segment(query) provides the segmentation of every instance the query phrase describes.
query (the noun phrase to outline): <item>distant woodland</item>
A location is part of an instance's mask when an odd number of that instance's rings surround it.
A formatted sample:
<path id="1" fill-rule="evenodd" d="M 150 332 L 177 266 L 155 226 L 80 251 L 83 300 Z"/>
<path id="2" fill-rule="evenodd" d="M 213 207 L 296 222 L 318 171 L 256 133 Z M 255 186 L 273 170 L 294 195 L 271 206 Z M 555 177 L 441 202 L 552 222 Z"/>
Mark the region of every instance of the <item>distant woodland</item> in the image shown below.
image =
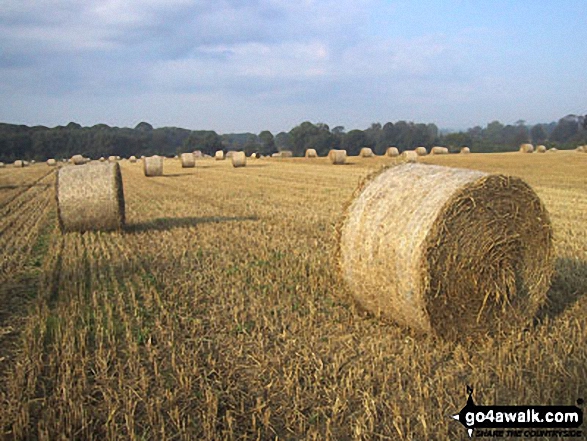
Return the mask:
<path id="1" fill-rule="evenodd" d="M 527 142 L 565 149 L 574 148 L 578 145 L 587 144 L 587 115 L 568 115 L 555 122 L 545 124 L 527 125 L 523 120 L 509 126 L 494 120 L 485 127 L 477 126 L 464 131 L 448 133 L 440 131 L 437 125 L 402 121 L 372 124 L 369 128 L 362 130 L 355 129 L 347 131 L 342 125 L 330 128 L 327 124 L 304 122 L 288 131 L 272 134 L 269 130 L 258 133 L 221 134 L 207 130 L 190 130 L 174 127 L 153 128 L 148 122 L 142 122 L 133 128 L 122 128 L 99 124 L 89 127 L 83 127 L 75 122 L 55 127 L 17 125 L 0 122 L 0 161 L 9 162 L 19 159 L 38 160 L 68 158 L 75 154 L 95 158 L 117 155 L 124 157 L 156 154 L 169 156 L 196 150 L 211 155 L 218 150 L 244 150 L 249 154 L 255 152 L 267 155 L 284 150 L 292 150 L 295 156 L 302 156 L 307 148 L 315 148 L 319 155 L 326 155 L 330 149 L 345 149 L 351 155 L 356 155 L 362 147 L 371 147 L 376 154 L 383 154 L 388 146 L 396 146 L 401 151 L 419 146 L 431 147 L 435 145 L 446 146 L 452 151 L 457 151 L 463 146 L 469 146 L 473 152 L 496 152 L 516 150 L 520 144 Z"/>

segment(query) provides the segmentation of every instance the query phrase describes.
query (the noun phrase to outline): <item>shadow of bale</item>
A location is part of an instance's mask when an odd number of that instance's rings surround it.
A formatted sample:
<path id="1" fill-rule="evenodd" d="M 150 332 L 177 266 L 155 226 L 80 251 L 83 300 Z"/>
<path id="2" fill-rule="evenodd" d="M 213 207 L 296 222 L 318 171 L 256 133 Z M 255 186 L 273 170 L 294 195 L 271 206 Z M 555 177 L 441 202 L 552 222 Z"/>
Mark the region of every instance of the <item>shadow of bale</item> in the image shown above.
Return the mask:
<path id="1" fill-rule="evenodd" d="M 235 216 L 231 217 L 221 216 L 209 216 L 207 217 L 194 217 L 172 218 L 167 217 L 154 219 L 147 222 L 127 225 L 126 230 L 127 233 L 139 233 L 149 231 L 165 231 L 177 228 L 193 227 L 205 223 L 239 222 L 248 221 L 257 221 L 260 219 L 256 216 Z"/>

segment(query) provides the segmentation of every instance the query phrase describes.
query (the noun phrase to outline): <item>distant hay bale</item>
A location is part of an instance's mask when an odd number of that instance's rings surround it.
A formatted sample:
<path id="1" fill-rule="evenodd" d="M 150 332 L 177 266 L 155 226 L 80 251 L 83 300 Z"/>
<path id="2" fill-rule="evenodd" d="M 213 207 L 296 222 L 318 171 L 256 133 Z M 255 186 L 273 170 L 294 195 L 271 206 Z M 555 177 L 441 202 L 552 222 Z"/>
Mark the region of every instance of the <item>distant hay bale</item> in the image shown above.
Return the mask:
<path id="1" fill-rule="evenodd" d="M 421 146 L 419 147 L 418 147 L 414 150 L 418 156 L 425 156 L 429 153 L 428 152 L 426 148 L 426 147 Z"/>
<path id="2" fill-rule="evenodd" d="M 108 157 L 108 162 L 116 162 L 118 161 L 118 157 L 112 155 Z"/>
<path id="3" fill-rule="evenodd" d="M 50 159 L 48 159 L 46 163 L 47 163 L 48 166 L 56 166 L 57 164 L 56 160 L 52 158 Z"/>
<path id="4" fill-rule="evenodd" d="M 137 161 L 136 155 L 135 157 L 134 155 L 129 157 L 129 162 L 134 163 L 138 162 Z"/>
<path id="5" fill-rule="evenodd" d="M 305 157 L 308 158 L 317 158 L 318 156 L 317 151 L 314 149 L 307 149 L 305 153 Z"/>
<path id="6" fill-rule="evenodd" d="M 4 164 L 6 163 L 0 162 L 0 168 L 5 168 L 6 165 Z"/>
<path id="7" fill-rule="evenodd" d="M 23 163 L 23 167 L 26 167 L 30 165 L 30 163 L 28 161 L 24 160 Z"/>
<path id="8" fill-rule="evenodd" d="M 547 150 L 547 152 L 549 152 L 554 153 L 558 151 L 558 149 L 554 147 Z"/>
<path id="9" fill-rule="evenodd" d="M 293 152 L 289 150 L 282 150 L 280 153 L 280 157 L 285 158 L 293 157 Z"/>
<path id="10" fill-rule="evenodd" d="M 346 150 L 334 149 L 333 149 L 329 151 L 328 157 L 333 165 L 340 165 L 345 164 L 347 156 L 347 154 Z"/>
<path id="11" fill-rule="evenodd" d="M 104 158 L 103 156 L 99 158 L 100 163 L 101 162 L 105 162 L 106 161 L 105 156 Z"/>
<path id="12" fill-rule="evenodd" d="M 31 164 L 35 164 L 37 162 L 35 160 L 31 160 Z"/>
<path id="13" fill-rule="evenodd" d="M 235 153 L 235 151 L 231 150 L 227 152 L 225 156 L 227 159 L 232 158 L 232 157 Z"/>
<path id="14" fill-rule="evenodd" d="M 125 207 L 122 181 L 119 163 L 94 163 L 83 167 L 67 167 L 59 169 L 56 181 L 56 188 L 59 223 L 62 231 L 112 230 L 123 229 L 125 221 Z"/>
<path id="15" fill-rule="evenodd" d="M 536 153 L 545 153 L 547 150 L 545 146 L 543 145 L 538 145 L 536 148 Z"/>
<path id="16" fill-rule="evenodd" d="M 463 154 L 467 154 L 471 153 L 470 148 L 468 147 L 463 147 L 460 149 L 460 153 Z"/>
<path id="17" fill-rule="evenodd" d="M 276 157 L 281 157 L 281 153 L 277 152 L 272 154 L 271 153 L 271 157 L 278 158 Z"/>
<path id="18" fill-rule="evenodd" d="M 407 162 L 416 162 L 418 157 L 419 156 L 417 152 L 413 150 L 407 150 L 401 153 L 401 159 Z"/>
<path id="19" fill-rule="evenodd" d="M 14 167 L 19 168 L 25 167 L 25 161 L 21 160 L 15 160 L 13 164 Z"/>
<path id="20" fill-rule="evenodd" d="M 152 156 L 143 158 L 143 167 L 144 175 L 148 177 L 157 176 L 163 176 L 163 157 L 156 155 Z"/>
<path id="21" fill-rule="evenodd" d="M 193 153 L 183 153 L 180 155 L 181 165 L 182 163 L 182 168 L 194 168 L 196 164 L 195 157 Z"/>
<path id="22" fill-rule="evenodd" d="M 367 147 L 362 147 L 358 156 L 366 158 L 367 157 L 373 157 L 375 156 L 371 148 Z"/>
<path id="23" fill-rule="evenodd" d="M 534 191 L 522 179 L 500 175 L 492 175 L 477 171 L 419 164 L 403 164 L 386 169 L 361 185 L 347 208 L 339 229 L 340 237 L 339 263 L 343 278 L 360 305 L 370 311 L 420 332 L 431 332 L 446 337 L 463 337 L 486 334 L 499 328 L 506 329 L 531 319 L 545 300 L 553 272 L 554 252 L 552 239 L 553 233 L 548 212 Z"/>
<path id="24" fill-rule="evenodd" d="M 195 158 L 199 158 L 203 157 L 203 155 L 201 151 L 199 150 L 195 150 L 193 153 Z"/>
<path id="25" fill-rule="evenodd" d="M 400 155 L 398 148 L 394 147 L 389 147 L 386 151 L 386 156 L 392 157 L 396 157 Z"/>
<path id="26" fill-rule="evenodd" d="M 246 166 L 246 156 L 245 152 L 241 151 L 237 151 L 239 152 L 234 152 L 231 158 L 233 167 L 237 168 Z"/>
<path id="27" fill-rule="evenodd" d="M 87 163 L 87 162 L 86 158 L 79 154 L 75 154 L 77 155 L 73 155 L 70 159 L 70 162 L 75 165 L 83 165 Z"/>
<path id="28" fill-rule="evenodd" d="M 439 146 L 434 146 L 431 150 L 431 154 L 434 155 L 450 154 L 448 148 Z"/>
<path id="29" fill-rule="evenodd" d="M 532 153 L 534 150 L 534 148 L 532 144 L 521 144 L 519 150 L 519 152 L 524 153 Z"/>
<path id="30" fill-rule="evenodd" d="M 586 146 L 580 146 L 576 148 L 576 151 L 581 152 L 587 152 L 587 150 Z"/>
<path id="31" fill-rule="evenodd" d="M 223 160 L 225 159 L 224 152 L 221 150 L 219 150 L 215 152 L 215 156 L 214 156 L 216 160 Z"/>

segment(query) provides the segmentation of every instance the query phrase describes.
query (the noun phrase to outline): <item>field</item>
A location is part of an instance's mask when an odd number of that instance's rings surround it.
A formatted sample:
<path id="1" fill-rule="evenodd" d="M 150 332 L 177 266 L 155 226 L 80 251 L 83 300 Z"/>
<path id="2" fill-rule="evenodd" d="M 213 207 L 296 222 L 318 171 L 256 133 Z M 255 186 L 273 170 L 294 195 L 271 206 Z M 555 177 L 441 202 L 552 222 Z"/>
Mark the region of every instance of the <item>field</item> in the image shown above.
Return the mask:
<path id="1" fill-rule="evenodd" d="M 0 168 L 0 428 L 4 439 L 154 439 L 285 439 L 391 439 L 406 440 L 467 439 L 464 428 L 449 417 L 466 405 L 466 385 L 473 385 L 476 404 L 572 404 L 587 397 L 587 260 L 587 155 L 575 152 L 541 154 L 480 154 L 427 157 L 422 161 L 521 176 L 537 191 L 550 213 L 555 233 L 556 271 L 546 304 L 529 328 L 475 342 L 459 343 L 418 336 L 359 310 L 337 272 L 335 230 L 342 209 L 361 179 L 393 158 L 350 158 L 350 165 L 332 166 L 325 159 L 249 159 L 246 168 L 233 169 L 229 161 L 199 160 L 195 169 L 182 169 L 178 160 L 166 159 L 164 177 L 144 178 L 140 164 L 121 162 L 127 210 L 127 229 L 122 233 L 60 233 L 57 222 L 53 170 L 41 163 L 23 169 Z"/>

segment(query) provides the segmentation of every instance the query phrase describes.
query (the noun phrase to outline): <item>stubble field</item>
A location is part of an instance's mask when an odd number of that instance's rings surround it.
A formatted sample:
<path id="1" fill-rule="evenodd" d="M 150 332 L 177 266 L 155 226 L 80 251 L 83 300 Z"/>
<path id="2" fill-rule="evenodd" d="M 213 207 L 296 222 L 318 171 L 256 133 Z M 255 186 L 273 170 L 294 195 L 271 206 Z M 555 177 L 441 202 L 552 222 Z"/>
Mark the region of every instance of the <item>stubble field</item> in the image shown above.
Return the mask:
<path id="1" fill-rule="evenodd" d="M 22 169 L 0 169 L 0 430 L 5 439 L 184 439 L 391 439 L 408 440 L 465 439 L 466 431 L 451 418 L 466 402 L 466 385 L 473 385 L 476 404 L 572 404 L 587 397 L 587 228 L 587 155 L 574 152 L 541 154 L 479 154 L 426 157 L 423 162 L 519 175 L 534 188 L 549 210 L 555 234 L 556 270 L 546 306 L 540 310 L 533 326 L 475 343 L 446 342 L 434 337 L 420 337 L 359 310 L 337 272 L 335 228 L 342 209 L 362 177 L 394 160 L 387 158 L 350 158 L 349 165 L 333 166 L 325 159 L 249 159 L 246 168 L 234 169 L 229 161 L 199 160 L 195 169 L 182 169 L 178 160 L 166 159 L 164 177 L 144 178 L 140 164 L 121 163 L 126 203 L 127 227 L 123 233 L 60 233 L 57 222 L 53 170 L 41 163 Z"/>

